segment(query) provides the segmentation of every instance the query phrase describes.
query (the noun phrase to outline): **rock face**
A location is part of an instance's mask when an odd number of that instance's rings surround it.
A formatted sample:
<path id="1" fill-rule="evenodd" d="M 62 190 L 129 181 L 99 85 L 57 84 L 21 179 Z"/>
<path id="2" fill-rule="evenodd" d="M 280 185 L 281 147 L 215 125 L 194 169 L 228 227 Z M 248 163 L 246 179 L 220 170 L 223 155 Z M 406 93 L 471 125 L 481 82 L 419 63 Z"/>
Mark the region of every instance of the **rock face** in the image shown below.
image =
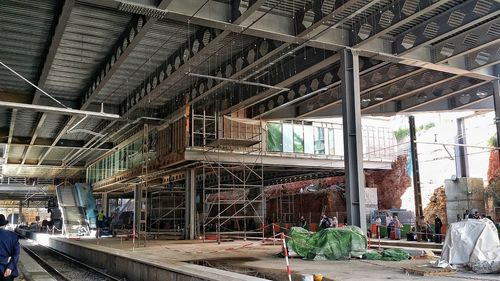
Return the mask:
<path id="1" fill-rule="evenodd" d="M 402 203 L 401 197 L 411 185 L 411 179 L 408 173 L 407 165 L 408 165 L 408 155 L 400 155 L 392 164 L 392 169 L 365 173 L 366 186 L 369 187 L 377 188 L 378 204 L 379 209 L 401 208 Z"/>
<path id="2" fill-rule="evenodd" d="M 490 153 L 488 169 L 487 176 L 488 182 L 491 183 L 497 178 L 500 178 L 500 168 L 499 151 L 497 150 L 491 150 Z"/>
<path id="3" fill-rule="evenodd" d="M 444 187 L 439 187 L 434 190 L 433 196 L 432 194 L 429 204 L 425 207 L 424 212 L 425 221 L 429 221 L 431 225 L 434 224 L 435 214 L 438 214 L 444 225 L 448 224 L 447 223 L 447 218 L 446 205 L 447 201 Z"/>
<path id="4" fill-rule="evenodd" d="M 274 220 L 281 221 L 294 221 L 299 219 L 302 214 L 310 221 L 319 220 L 320 216 L 323 211 L 330 216 L 337 216 L 340 223 L 345 218 L 346 204 L 343 192 L 345 181 L 344 176 L 338 176 L 320 179 L 299 181 L 266 187 L 264 192 L 267 200 L 267 215 Z M 411 179 L 407 172 L 408 157 L 403 155 L 398 157 L 392 164 L 392 169 L 388 170 L 374 171 L 365 171 L 365 186 L 372 188 L 377 188 L 378 204 L 378 209 L 400 208 L 402 203 L 401 197 L 411 184 Z M 307 191 L 306 187 L 313 184 L 318 191 L 312 192 Z M 288 211 L 288 202 L 294 202 L 293 210 Z M 294 213 L 292 214 L 283 216 L 283 213 Z"/>
<path id="5" fill-rule="evenodd" d="M 494 218 L 496 222 L 500 221 L 500 204 L 500 159 L 498 150 L 491 150 L 490 153 L 488 169 L 487 176 L 488 181 L 491 187 L 488 191 L 488 195 L 489 197 L 487 201 L 487 207 L 486 212 Z"/>

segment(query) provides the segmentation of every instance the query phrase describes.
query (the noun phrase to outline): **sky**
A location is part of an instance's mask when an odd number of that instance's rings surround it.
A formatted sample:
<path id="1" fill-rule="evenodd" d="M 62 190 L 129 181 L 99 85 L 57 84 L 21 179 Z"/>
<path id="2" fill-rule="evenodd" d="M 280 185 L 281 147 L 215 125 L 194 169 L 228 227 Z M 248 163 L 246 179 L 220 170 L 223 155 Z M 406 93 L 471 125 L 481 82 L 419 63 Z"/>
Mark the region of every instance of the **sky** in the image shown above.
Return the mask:
<path id="1" fill-rule="evenodd" d="M 478 146 L 488 146 L 488 141 L 496 132 L 494 121 L 494 113 L 475 114 L 472 112 L 461 112 L 459 113 L 430 113 L 415 115 L 415 120 L 416 126 L 425 125 L 432 122 L 437 126 L 430 129 L 417 133 L 417 142 L 430 142 L 447 143 L 451 144 L 456 143 L 457 129 L 456 119 L 460 117 L 465 117 L 465 129 L 466 144 Z M 454 146 L 446 146 L 446 150 L 441 144 L 417 144 L 417 148 L 419 157 L 420 177 L 422 185 L 422 196 L 424 207 L 428 202 L 435 188 L 444 185 L 444 181 L 456 175 Z M 489 149 L 475 148 L 468 147 L 467 152 L 470 177 L 482 178 L 486 182 L 489 157 Z M 405 116 L 395 116 L 390 123 L 394 130 L 403 127 L 408 127 L 408 118 Z M 403 196 L 403 208 L 414 209 L 413 194 L 412 188 L 409 188 Z"/>

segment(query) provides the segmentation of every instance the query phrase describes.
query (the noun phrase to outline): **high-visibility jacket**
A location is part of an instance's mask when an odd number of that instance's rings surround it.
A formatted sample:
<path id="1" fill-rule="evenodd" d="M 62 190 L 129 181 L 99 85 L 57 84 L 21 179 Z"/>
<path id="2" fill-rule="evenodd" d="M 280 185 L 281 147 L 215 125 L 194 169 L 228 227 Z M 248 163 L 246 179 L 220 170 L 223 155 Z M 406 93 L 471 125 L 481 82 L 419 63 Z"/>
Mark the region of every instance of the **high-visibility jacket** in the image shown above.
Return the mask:
<path id="1" fill-rule="evenodd" d="M 99 221 L 103 221 L 105 216 L 104 215 L 103 213 L 99 213 L 97 216 L 97 220 Z"/>

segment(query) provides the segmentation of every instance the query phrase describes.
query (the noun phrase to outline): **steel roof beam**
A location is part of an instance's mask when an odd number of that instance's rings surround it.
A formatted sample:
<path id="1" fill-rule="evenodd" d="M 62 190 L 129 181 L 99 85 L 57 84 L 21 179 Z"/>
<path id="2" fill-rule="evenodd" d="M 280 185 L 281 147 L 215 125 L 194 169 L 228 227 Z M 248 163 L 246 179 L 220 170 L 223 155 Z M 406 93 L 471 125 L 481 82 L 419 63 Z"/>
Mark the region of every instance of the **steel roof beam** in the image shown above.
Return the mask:
<path id="1" fill-rule="evenodd" d="M 65 0 L 51 39 L 51 42 L 49 46 L 45 55 L 45 60 L 39 76 L 37 84 L 38 88 L 44 88 L 51 68 L 55 58 L 57 50 L 61 42 L 64 31 L 66 28 L 70 15 L 75 3 L 75 0 Z M 24 149 L 22 159 L 21 168 L 30 152 L 33 144 L 37 137 L 41 128 L 47 117 L 47 113 L 43 112 L 39 118 L 37 123 L 34 128 L 29 146 Z M 36 105 L 39 103 L 40 95 L 42 94 L 39 90 L 35 90 L 35 94 L 31 104 Z"/>
<path id="2" fill-rule="evenodd" d="M 225 38 L 231 34 L 231 31 L 226 30 L 222 31 L 209 28 L 203 28 L 168 58 L 146 79 L 132 92 L 120 106 L 123 117 L 127 117 L 137 108 L 149 100 L 154 100 L 156 96 L 162 94 L 165 88 L 173 85 L 206 60 L 206 57 L 219 50 L 218 46 Z M 233 22 L 238 24 L 252 16 L 257 10 L 257 8 L 264 4 L 266 0 L 257 0 Z M 206 5 L 197 5 L 193 14 L 203 11 Z M 191 23 L 191 19 L 188 19 L 183 22 Z M 231 15 L 231 9 L 227 10 Z M 251 8 L 256 4 L 256 8 Z"/>
<path id="3" fill-rule="evenodd" d="M 373 6 L 378 4 L 379 1 L 350 1 L 344 2 L 336 1 L 336 5 L 332 11 L 326 15 L 321 12 L 319 1 L 312 3 L 314 13 L 315 17 L 314 22 L 307 28 L 301 23 L 296 25 L 302 26 L 298 30 L 297 38 L 301 43 L 296 49 L 305 48 L 302 46 L 307 46 L 306 42 L 317 40 L 320 38 L 327 37 L 338 42 L 342 42 L 343 45 L 348 45 L 352 34 L 346 33 L 341 36 L 344 40 L 339 40 L 338 32 L 342 26 L 359 14 Z M 313 66 L 300 72 L 300 67 L 293 72 L 298 73 L 289 77 L 278 77 L 279 79 L 272 77 L 265 82 L 280 87 L 286 87 L 302 79 L 306 76 L 325 68 L 339 61 L 339 56 L 337 55 L 330 57 L 325 53 L 322 61 Z M 232 100 L 230 105 L 225 107 L 221 107 L 226 113 L 240 109 L 240 108 L 253 105 L 264 97 L 271 98 L 281 92 L 271 89 L 260 92 L 255 88 L 250 88 L 250 91 L 243 90 L 248 98 Z M 274 69 L 270 69 L 269 72 L 274 73 L 279 73 L 279 68 L 284 66 L 277 65 Z M 347 16 L 342 16 L 342 12 L 356 10 Z M 292 63 L 292 66 L 307 66 L 302 63 Z M 294 15 L 295 20 L 303 18 L 303 16 Z M 311 56 L 307 56 L 307 61 L 311 61 Z M 330 36 L 334 29 L 336 33 Z M 294 53 L 299 58 L 301 54 Z M 226 94 L 226 100 L 231 100 Z M 336 47 L 335 50 L 340 50 Z M 236 95 L 232 93 L 229 95 Z"/>
<path id="4" fill-rule="evenodd" d="M 30 143 L 31 137 L 16 136 L 12 136 L 11 141 L 9 145 L 14 146 L 28 146 L 30 145 L 36 147 L 40 147 L 44 148 L 52 146 L 53 140 L 49 138 L 37 138 L 34 143 Z M 83 147 L 85 143 L 84 141 L 78 140 L 61 139 L 56 143 L 56 148 L 65 149 L 89 149 Z M 94 149 L 104 151 L 112 149 L 113 143 L 108 142 Z M 0 144 L 8 144 L 8 140 L 6 141 L 5 137 L 9 135 L 1 132 L 0 133 Z"/>
<path id="5" fill-rule="evenodd" d="M 414 10 L 409 9 L 410 6 L 398 4 L 389 6 L 382 12 L 376 14 L 372 17 L 369 17 L 369 22 L 357 24 L 352 35 L 354 47 L 366 49 L 361 54 L 376 60 L 387 61 L 381 65 L 386 65 L 389 61 L 411 65 L 419 68 L 423 67 L 448 72 L 453 72 L 468 75 L 467 71 L 463 71 L 454 67 L 444 67 L 438 66 L 432 63 L 424 65 L 417 59 L 413 60 L 409 60 L 390 55 L 391 51 L 388 44 L 384 40 L 375 42 L 373 40 L 406 24 L 410 21 L 415 19 L 444 4 L 449 1 L 440 1 L 434 4 L 429 1 L 420 1 L 422 5 L 412 6 Z M 254 117 L 262 115 L 260 112 L 263 105 L 266 108 L 262 111 L 267 114 L 304 99 L 301 95 L 292 95 L 290 100 L 285 93 L 281 99 L 271 97 L 252 107 L 251 111 Z M 446 38 L 458 30 L 445 30 L 436 34 L 435 33 L 433 38 L 427 38 L 427 41 L 420 40 L 418 45 L 413 45 L 407 50 L 403 51 L 403 55 L 426 57 L 426 62 L 432 62 L 433 57 L 431 51 L 422 47 L 442 38 Z M 311 96 L 317 101 L 310 110 L 299 110 L 299 117 L 304 113 L 312 114 L 326 105 L 340 101 L 340 95 L 336 94 L 334 89 L 327 92 L 318 93 Z M 475 15 L 463 20 L 459 29 L 463 29 L 473 24 L 476 24 L 479 18 L 491 18 L 491 14 L 484 15 Z M 446 12 L 440 15 L 440 18 L 449 18 L 454 11 L 460 10 L 458 8 L 448 13 Z M 339 83 L 339 79 L 334 73 L 338 71 L 332 68 L 333 79 L 332 83 Z M 473 76 L 488 78 L 488 75 L 476 74 L 470 74 Z M 310 82 L 315 79 L 321 81 L 322 77 L 311 77 Z M 457 7 L 464 9 L 468 7 L 463 4 Z M 268 105 L 280 105 L 280 107 L 275 106 L 272 110 Z M 425 69 L 415 69 L 415 73 L 423 71 Z M 451 56 L 455 57 L 460 54 L 457 52 Z M 495 13 L 495 10 L 490 9 L 490 13 Z M 428 22 L 432 22 L 431 18 Z M 388 14 L 393 16 L 388 17 Z M 421 51 L 416 52 L 417 49 Z"/>
<path id="6" fill-rule="evenodd" d="M 418 93 L 407 99 L 398 101 L 399 103 L 399 108 L 398 112 L 411 112 L 415 110 L 431 103 L 434 103 L 440 100 L 445 99 L 462 94 L 466 97 L 471 95 L 472 92 L 475 95 L 479 95 L 481 98 L 489 95 L 493 92 L 493 88 L 491 82 L 484 82 L 477 84 L 470 84 L 465 82 L 463 83 L 457 83 L 449 85 L 444 85 L 440 88 L 433 89 L 432 94 L 430 92 L 429 94 L 424 91 L 420 93 Z"/>
<path id="7" fill-rule="evenodd" d="M 301 21 L 294 24 L 303 26 L 296 30 L 299 47 L 295 46 L 291 43 L 286 42 L 277 47 L 270 43 L 261 40 L 254 48 L 250 48 L 236 55 L 226 64 L 221 67 L 221 71 L 216 70 L 212 75 L 232 79 L 242 79 L 246 80 L 256 74 L 267 72 L 274 73 L 281 73 L 284 66 L 279 61 L 291 58 L 287 73 L 282 77 L 275 77 L 277 81 L 260 81 L 267 84 L 288 85 L 298 80 L 303 79 L 306 74 L 317 71 L 337 61 L 339 57 L 333 57 L 325 52 L 321 62 L 316 65 L 306 69 L 307 65 L 300 61 L 301 56 L 307 57 L 307 64 L 314 63 L 314 58 L 321 58 L 321 54 L 313 55 L 302 55 L 297 52 L 307 49 L 305 43 L 326 31 L 339 27 L 359 13 L 378 3 L 378 1 L 348 1 L 344 3 L 337 1 L 334 9 L 325 15 L 316 8 L 315 15 L 315 21 L 307 29 Z M 192 104 L 223 88 L 229 82 L 214 83 L 208 79 L 199 79 L 193 88 L 179 94 L 165 105 L 165 116 L 178 116 L 183 114 L 183 101 L 183 97 L 189 96 Z M 227 96 L 221 99 L 232 101 L 221 108 L 226 112 L 236 110 L 235 106 L 239 107 L 256 102 L 262 96 L 275 95 L 276 91 L 266 91 L 260 94 L 257 87 L 244 87 L 231 94 L 237 99 L 231 99 Z M 348 9 L 357 9 L 355 13 L 345 16 L 341 14 Z M 344 44 L 348 43 L 349 36 L 345 33 Z M 262 48 L 262 44 L 270 45 L 270 49 Z M 296 19 L 303 17 L 295 14 Z M 226 71 L 228 68 L 236 73 Z M 303 13 L 309 8 L 305 7 Z M 238 92 L 247 93 L 243 95 Z M 273 59 L 276 55 L 278 58 Z"/>
<path id="8" fill-rule="evenodd" d="M 466 108 L 468 106 L 485 100 L 493 95 L 493 87 L 491 81 L 482 81 L 471 78 L 463 77 L 452 77 L 448 79 L 441 80 L 419 90 L 401 95 L 397 98 L 376 107 L 364 108 L 363 113 L 369 115 L 392 115 L 396 113 L 407 113 L 429 111 L 438 111 L 460 109 Z M 336 104 L 334 107 L 330 107 L 328 111 L 336 114 L 340 113 L 340 104 Z M 326 115 L 324 110 L 307 117 L 320 117 Z M 492 110 L 493 106 L 487 107 L 484 106 L 479 109 L 485 109 Z M 482 105 L 491 105 L 489 102 Z"/>
<path id="9" fill-rule="evenodd" d="M 395 54 L 399 54 L 404 53 L 415 46 L 420 45 L 424 43 L 428 44 L 432 44 L 446 37 L 442 34 L 451 34 L 466 30 L 471 27 L 488 19 L 494 18 L 500 14 L 500 4 L 498 1 L 482 0 L 475 0 L 473 1 L 467 1 L 444 12 L 398 35 L 393 42 L 393 50 Z"/>
<path id="10" fill-rule="evenodd" d="M 458 75 L 466 75 L 483 79 L 487 81 L 494 78 L 493 73 L 488 73 L 486 67 L 493 65 L 500 59 L 500 55 L 497 51 L 500 34 L 494 31 L 500 26 L 500 21 L 496 18 L 466 31 L 458 35 L 450 37 L 455 31 L 443 33 L 437 37 L 448 38 L 440 42 L 425 50 L 427 52 L 432 55 L 433 64 L 426 65 L 426 67 L 440 71 L 453 72 Z M 298 117 L 307 117 L 317 115 L 315 112 L 333 106 L 341 101 L 339 96 L 324 92 L 323 97 L 316 98 L 317 102 L 307 101 L 308 104 L 313 104 L 313 108 L 305 109 L 306 105 L 299 105 L 298 108 L 299 113 Z M 376 55 L 371 57 L 410 65 L 423 66 L 417 62 L 414 64 L 394 56 L 385 55 L 377 56 Z M 465 60 L 469 62 L 458 70 L 458 66 L 450 62 L 456 59 L 461 61 Z M 398 75 L 395 79 L 389 82 L 394 82 L 400 79 L 406 78 L 406 75 Z M 426 70 L 424 69 L 415 69 L 412 75 Z M 466 69 L 474 72 L 473 74 L 467 73 L 460 69 Z M 448 19 L 457 10 L 453 10 L 447 15 Z M 478 17 L 470 17 L 471 21 L 477 20 Z M 367 79 L 367 75 L 363 75 L 362 78 Z M 487 13 L 486 17 L 489 18 L 491 15 Z M 368 91 L 362 91 L 363 95 Z M 409 48 L 408 52 L 414 51 Z M 337 89 L 331 89 L 332 92 Z M 479 71 L 483 68 L 483 72 Z M 370 56 L 370 51 L 367 56 Z M 487 56 L 486 54 L 493 54 Z M 473 57 L 474 59 L 468 58 Z"/>
<path id="11" fill-rule="evenodd" d="M 16 109 L 12 109 L 11 116 L 11 118 L 9 128 L 8 139 L 7 144 L 5 150 L 5 154 L 4 159 L 5 157 L 5 162 L 7 162 L 9 158 L 9 154 L 10 146 L 12 142 L 13 134 L 14 134 L 15 126 L 17 115 L 18 110 Z"/>
<path id="12" fill-rule="evenodd" d="M 149 17 L 148 18 L 136 16 L 126 28 L 124 32 L 118 41 L 110 51 L 107 56 L 101 67 L 92 79 L 89 87 L 82 95 L 82 102 L 81 109 L 83 110 L 89 107 L 92 101 L 103 88 L 113 75 L 126 60 L 130 54 L 155 23 L 156 23 L 158 19 Z M 54 145 L 46 150 L 40 157 L 39 164 L 43 163 L 44 160 L 58 141 L 59 141 L 70 128 L 77 119 L 72 117 L 54 139 Z M 173 0 L 162 0 L 157 6 L 158 9 L 165 10 Z"/>
<path id="13" fill-rule="evenodd" d="M 294 47 L 292 43 L 286 42 L 278 46 L 272 41 L 261 39 L 256 43 L 254 48 L 249 48 L 237 54 L 224 66 L 221 72 L 222 76 L 231 79 L 244 79 L 245 76 L 254 75 L 263 72 L 278 61 L 295 54 L 296 50 L 301 49 L 298 47 Z M 164 116 L 170 116 L 174 119 L 183 114 L 184 108 L 184 104 L 176 102 L 186 96 L 190 96 L 190 104 L 196 103 L 226 86 L 230 83 L 226 81 L 215 83 L 209 79 L 199 79 L 194 86 L 194 89 L 179 93 L 164 106 Z M 362 1 L 347 1 L 349 2 L 338 5 L 327 15 L 322 15 L 322 18 L 300 32 L 297 36 L 302 44 L 308 40 L 328 29 L 329 25 L 324 25 L 323 22 L 331 19 L 336 16 L 345 9 L 352 7 Z M 261 44 L 268 44 L 269 48 L 264 54 L 261 50 Z M 229 67 L 234 70 L 234 74 L 232 71 L 227 75 L 225 70 Z M 216 69 L 212 75 L 217 76 L 217 70 Z M 335 22 L 336 25 L 344 21 L 340 20 L 341 22 Z M 373 4 L 378 1 L 372 1 Z"/>
<path id="14" fill-rule="evenodd" d="M 453 1 L 453 0 L 432 1 L 422 0 L 411 0 L 409 1 L 397 1 L 385 7 L 385 9 L 379 11 L 379 12 L 367 17 L 365 22 L 360 22 L 355 24 L 352 46 L 358 48 L 366 46 L 376 39 L 384 36 L 396 30 L 441 6 Z"/>
<path id="15" fill-rule="evenodd" d="M 167 12 L 155 9 L 145 1 L 134 1 L 135 3 L 112 0 L 104 0 L 102 5 L 111 6 L 117 9 L 129 12 L 152 15 L 162 18 L 167 18 L 184 22 L 188 21 L 194 24 L 236 32 L 245 31 L 245 34 L 291 43 L 300 44 L 300 40 L 295 33 L 296 29 L 295 23 L 291 18 L 277 14 L 266 14 L 262 10 L 255 13 L 254 18 L 262 16 L 259 21 L 250 27 L 248 23 L 252 18 L 240 24 L 231 23 L 231 4 L 213 1 L 201 8 L 192 0 L 177 0 L 172 2 Z M 356 24 L 352 38 L 356 38 L 350 44 L 339 41 L 339 36 L 332 38 L 331 32 L 309 41 L 307 45 L 323 48 L 337 50 L 343 47 L 359 47 L 360 49 L 392 55 L 393 51 L 381 47 L 391 42 L 387 40 L 378 40 L 382 42 L 374 44 L 374 40 L 387 33 L 405 25 L 432 11 L 436 8 L 446 4 L 451 1 L 446 1 L 408 0 L 402 4 L 398 2 L 387 7 L 380 15 L 374 14 L 366 18 L 365 22 Z M 500 4 L 495 1 L 485 0 L 477 0 L 475 1 L 468 1 L 449 10 L 449 11 L 470 12 L 477 11 L 476 15 L 482 17 L 485 12 L 474 8 L 485 1 L 491 4 L 489 11 L 497 11 Z M 427 40 L 419 38 L 413 38 L 414 36 L 429 37 L 435 29 L 436 21 L 428 27 L 422 27 L 426 32 L 427 36 L 422 34 L 410 31 L 405 32 L 404 35 L 409 34 L 405 40 L 405 45 L 409 47 L 408 42 Z M 464 16 L 462 25 L 456 25 L 457 12 L 451 19 L 451 27 L 440 27 L 440 32 L 469 28 L 471 24 L 466 23 L 475 16 Z M 395 49 L 399 49 L 402 42 L 401 36 L 397 36 L 399 41 L 393 43 Z M 445 12 L 438 15 L 440 22 L 446 24 L 447 20 L 442 14 L 448 14 Z M 425 57 L 419 57 L 418 61 L 427 62 Z M 436 37 L 433 42 L 440 40 Z M 85 1 L 96 2 L 91 0 L 83 0 Z M 402 52 L 397 52 L 401 56 Z"/>

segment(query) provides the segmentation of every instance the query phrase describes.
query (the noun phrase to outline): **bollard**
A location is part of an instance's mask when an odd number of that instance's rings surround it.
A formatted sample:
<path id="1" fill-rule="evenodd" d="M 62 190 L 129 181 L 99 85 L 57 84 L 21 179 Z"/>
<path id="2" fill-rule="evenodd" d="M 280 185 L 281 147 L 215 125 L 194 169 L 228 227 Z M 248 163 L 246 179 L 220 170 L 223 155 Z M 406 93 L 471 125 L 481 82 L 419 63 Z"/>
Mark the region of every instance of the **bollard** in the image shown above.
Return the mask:
<path id="1" fill-rule="evenodd" d="M 291 276 L 291 271 L 289 263 L 288 254 L 285 238 L 285 237 L 284 233 L 281 233 L 280 236 L 281 238 L 284 251 L 285 258 L 287 267 L 288 280 L 291 281 L 292 281 Z"/>

